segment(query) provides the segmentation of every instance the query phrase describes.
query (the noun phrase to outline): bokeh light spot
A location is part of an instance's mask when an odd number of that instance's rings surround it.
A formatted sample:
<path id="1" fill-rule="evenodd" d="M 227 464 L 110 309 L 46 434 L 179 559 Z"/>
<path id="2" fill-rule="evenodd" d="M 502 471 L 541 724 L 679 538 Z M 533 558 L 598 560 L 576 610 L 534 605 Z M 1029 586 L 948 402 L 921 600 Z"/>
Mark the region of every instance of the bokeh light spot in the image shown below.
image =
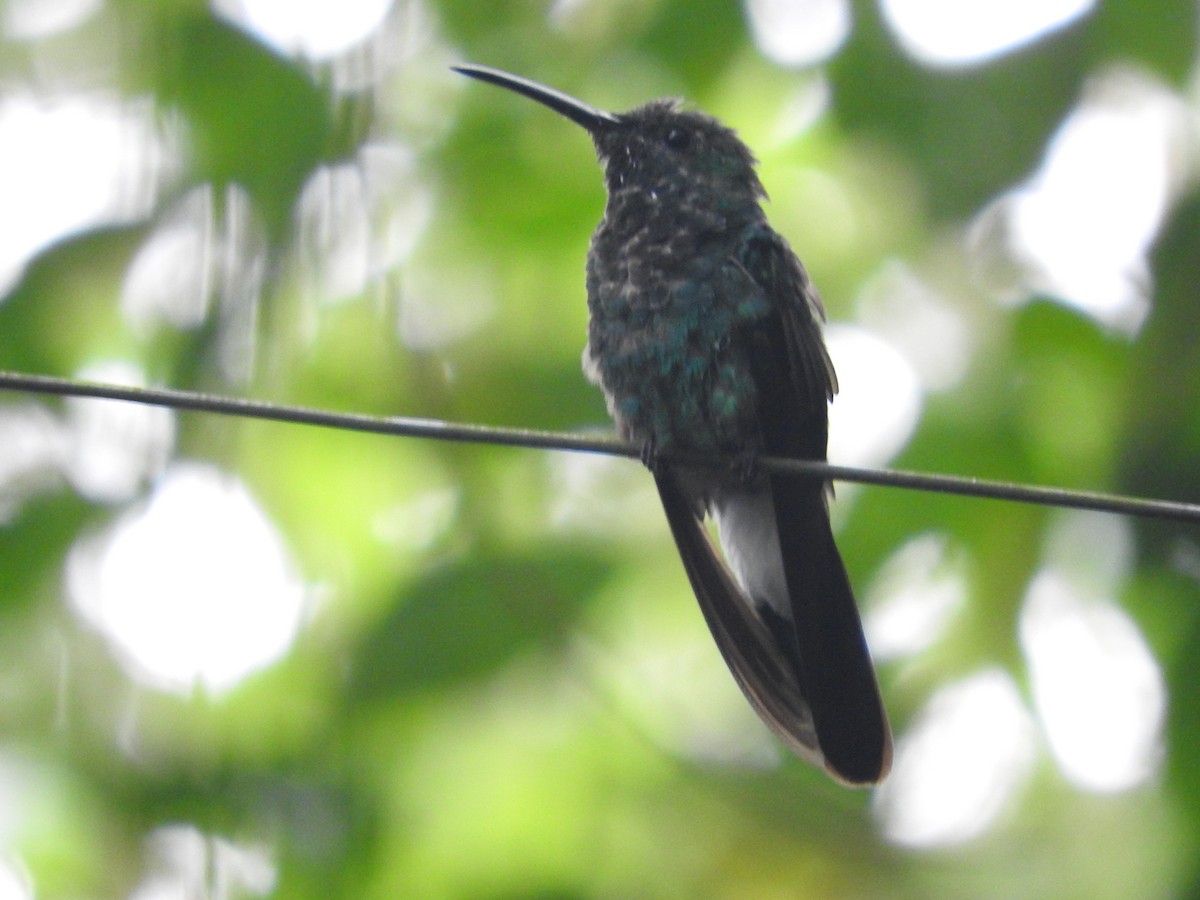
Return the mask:
<path id="1" fill-rule="evenodd" d="M 983 213 L 972 230 L 980 256 L 1008 253 L 1017 265 L 1022 283 L 1007 298 L 1022 301 L 1032 292 L 1047 294 L 1085 313 L 1108 327 L 1133 335 L 1149 313 L 1152 289 L 1147 254 L 1170 204 L 1186 180 L 1181 163 L 1189 113 L 1180 98 L 1148 76 L 1122 68 L 1093 80 L 1080 106 L 1070 114 L 1051 141 L 1038 172 Z"/>
<path id="2" fill-rule="evenodd" d="M 905 263 L 895 260 L 886 263 L 863 285 L 858 298 L 858 321 L 882 335 L 902 353 L 918 375 L 922 388 L 933 391 L 949 390 L 958 385 L 968 369 L 975 343 L 968 321 L 961 311 L 961 301 L 940 294 Z"/>
<path id="3" fill-rule="evenodd" d="M 746 10 L 752 35 L 760 51 L 769 59 L 781 65 L 797 67 L 815 64 L 833 55 L 846 39 L 851 27 L 851 12 L 848 0 L 746 0 Z"/>
<path id="4" fill-rule="evenodd" d="M 277 879 L 276 867 L 267 851 L 257 846 L 249 846 L 205 834 L 190 825 L 177 824 L 156 828 L 147 838 L 148 874 L 129 896 L 131 900 L 175 900 L 187 897 L 232 897 L 265 896 L 275 890 Z"/>
<path id="5" fill-rule="evenodd" d="M 281 52 L 316 60 L 328 60 L 364 41 L 381 26 L 392 5 L 392 0 L 215 0 L 214 7 L 219 14 Z"/>
<path id="6" fill-rule="evenodd" d="M 68 452 L 68 439 L 60 423 L 45 407 L 31 403 L 0 407 L 0 524 L 7 524 L 16 514 L 28 498 L 60 484 L 60 471 Z"/>
<path id="7" fill-rule="evenodd" d="M 417 169 L 415 154 L 402 144 L 371 144 L 360 148 L 354 161 L 319 167 L 305 185 L 299 203 L 299 238 L 303 251 L 300 259 L 306 288 L 328 305 L 357 295 L 370 287 L 380 285 L 406 261 L 433 215 L 434 194 Z"/>
<path id="8" fill-rule="evenodd" d="M 33 900 L 34 894 L 28 873 L 14 863 L 0 859 L 0 900 Z"/>
<path id="9" fill-rule="evenodd" d="M 281 657 L 295 638 L 305 607 L 305 590 L 295 575 L 279 534 L 244 487 L 212 466 L 179 462 L 166 471 L 148 501 L 122 515 L 106 533 L 78 542 L 68 558 L 67 582 L 73 607 L 113 644 L 131 676 L 156 688 L 186 692 L 199 683 L 214 691 L 225 690 Z"/>
<path id="10" fill-rule="evenodd" d="M 138 404 L 90 398 L 69 398 L 65 401 L 68 444 L 66 472 L 72 484 L 81 495 L 91 500 L 105 502 L 128 499 L 146 481 L 161 471 L 168 461 L 174 442 L 174 414 L 168 409 Z M 145 382 L 142 370 L 129 363 L 115 361 L 91 366 L 78 373 L 80 380 L 114 385 L 143 386 Z"/>
<path id="11" fill-rule="evenodd" d="M 1167 703 L 1162 674 L 1137 626 L 1120 607 L 1102 598 L 1083 596 L 1069 580 L 1053 569 L 1043 569 L 1031 583 L 1020 619 L 1021 643 L 1029 664 L 1034 698 L 1051 750 L 1065 775 L 1082 788 L 1097 791 L 1118 791 L 1133 787 L 1151 775 L 1162 754 L 1161 731 Z"/>
<path id="12" fill-rule="evenodd" d="M 897 743 L 893 772 L 875 795 L 874 810 L 889 841 L 915 848 L 928 848 L 961 843 L 985 833 L 1001 813 L 1029 770 L 1034 756 L 1034 728 L 1009 675 L 994 668 L 938 690 Z"/>
<path id="13" fill-rule="evenodd" d="M 18 280 L 28 260 L 54 241 L 88 227 L 134 221 L 148 215 L 163 181 L 178 162 L 178 141 L 171 139 L 162 123 L 171 121 L 157 114 L 150 102 L 126 101 L 99 94 L 46 97 L 13 92 L 0 100 L 0 192 L 5 210 L 0 219 L 0 297 Z"/>
<path id="14" fill-rule="evenodd" d="M 83 23 L 102 7 L 102 0 L 7 0 L 0 8 L 0 31 L 10 38 L 17 40 L 41 40 L 67 31 Z"/>
<path id="15" fill-rule="evenodd" d="M 881 567 L 867 594 L 867 613 L 864 624 L 873 658 L 879 661 L 918 653 L 938 640 L 953 615 L 966 600 L 966 584 L 962 574 L 949 558 L 947 537 L 928 533 L 913 538 L 898 549 Z"/>
<path id="16" fill-rule="evenodd" d="M 960 0 L 882 0 L 883 15 L 904 48 L 916 59 L 931 65 L 950 65 L 980 62 L 1017 48 L 1068 24 L 1090 10 L 1095 0 L 975 0 L 966 4 Z"/>
<path id="17" fill-rule="evenodd" d="M 906 444 L 916 427 L 921 409 L 921 391 L 916 374 L 909 362 L 887 341 L 867 330 L 853 325 L 839 324 L 827 328 L 826 342 L 838 375 L 840 390 L 830 409 L 829 445 L 828 456 L 831 461 L 842 465 L 869 466 L 884 464 Z"/>

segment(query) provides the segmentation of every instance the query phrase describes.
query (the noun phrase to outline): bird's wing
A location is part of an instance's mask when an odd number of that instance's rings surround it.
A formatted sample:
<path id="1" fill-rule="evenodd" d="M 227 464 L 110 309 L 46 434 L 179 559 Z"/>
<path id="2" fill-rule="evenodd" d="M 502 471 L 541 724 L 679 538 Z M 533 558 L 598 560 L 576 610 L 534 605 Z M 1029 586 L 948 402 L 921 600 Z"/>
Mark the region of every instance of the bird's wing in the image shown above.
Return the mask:
<path id="1" fill-rule="evenodd" d="M 790 611 L 798 680 L 809 705 L 827 769 L 850 783 L 874 783 L 886 775 L 891 759 L 891 735 L 849 580 L 832 535 L 823 483 L 798 475 L 770 473 L 769 480 L 787 598 L 752 598 L 776 610 Z M 767 296 L 771 311 L 768 316 L 744 327 L 755 386 L 757 420 L 764 454 L 822 460 L 826 457 L 829 401 L 836 390 L 836 378 L 820 332 L 823 309 L 803 268 L 784 240 L 767 227 L 760 227 L 745 242 L 739 263 Z"/>
<path id="2" fill-rule="evenodd" d="M 765 409 L 761 412 L 766 424 L 796 432 L 790 439 L 796 440 L 802 431 L 813 449 L 805 458 L 824 459 L 826 451 L 828 406 L 838 389 L 836 374 L 823 340 L 822 329 L 825 313 L 819 294 L 801 263 L 782 237 L 763 224 L 750 230 L 741 246 L 737 264 L 766 296 L 772 311 L 768 320 L 752 323 L 751 341 L 774 353 L 771 370 L 755 374 L 762 377 L 779 401 L 779 410 Z M 788 435 L 773 435 L 786 441 Z M 781 358 L 786 365 L 776 365 Z"/>

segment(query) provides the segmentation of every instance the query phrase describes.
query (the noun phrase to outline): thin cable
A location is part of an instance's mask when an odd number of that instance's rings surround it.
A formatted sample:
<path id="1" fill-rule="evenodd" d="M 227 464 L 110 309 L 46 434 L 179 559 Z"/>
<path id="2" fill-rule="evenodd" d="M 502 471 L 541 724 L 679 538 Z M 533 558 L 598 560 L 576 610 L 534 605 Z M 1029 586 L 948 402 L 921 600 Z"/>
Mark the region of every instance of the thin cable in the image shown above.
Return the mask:
<path id="1" fill-rule="evenodd" d="M 49 376 L 0 371 L 0 390 L 116 400 L 163 407 L 364 432 L 448 441 L 581 452 L 640 458 L 640 449 L 615 439 L 559 432 L 448 423 L 440 420 L 403 417 L 382 417 L 329 411 L 172 389 L 131 387 L 71 380 Z M 826 479 L 1071 508 L 1105 511 L 1173 521 L 1200 523 L 1200 505 L 953 476 L 843 466 L 808 460 L 763 457 L 759 464 L 766 470 L 792 472 Z"/>

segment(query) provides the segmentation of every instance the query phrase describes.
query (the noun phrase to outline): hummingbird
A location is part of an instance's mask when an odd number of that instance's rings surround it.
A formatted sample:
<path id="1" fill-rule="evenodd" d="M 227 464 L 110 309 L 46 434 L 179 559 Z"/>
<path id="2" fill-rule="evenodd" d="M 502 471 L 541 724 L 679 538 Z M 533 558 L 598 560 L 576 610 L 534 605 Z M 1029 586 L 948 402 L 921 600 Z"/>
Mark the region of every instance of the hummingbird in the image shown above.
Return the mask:
<path id="1" fill-rule="evenodd" d="M 822 336 L 825 308 L 803 265 L 760 207 L 766 197 L 751 150 L 722 122 L 671 99 L 654 100 L 621 114 L 603 111 L 547 86 L 491 67 L 463 64 L 453 70 L 532 99 L 579 125 L 590 135 L 604 171 L 608 202 L 587 254 L 586 281 L 589 322 L 583 369 L 601 389 L 619 434 L 639 448 L 654 477 L 683 565 L 714 640 L 738 685 L 763 722 L 794 752 L 845 785 L 875 785 L 888 774 L 892 753 L 891 733 L 851 586 L 832 533 L 828 509 L 829 484 L 809 476 L 760 469 L 761 455 L 826 460 L 829 404 L 837 391 L 836 376 Z M 707 514 L 716 519 L 722 557 L 702 523 Z"/>

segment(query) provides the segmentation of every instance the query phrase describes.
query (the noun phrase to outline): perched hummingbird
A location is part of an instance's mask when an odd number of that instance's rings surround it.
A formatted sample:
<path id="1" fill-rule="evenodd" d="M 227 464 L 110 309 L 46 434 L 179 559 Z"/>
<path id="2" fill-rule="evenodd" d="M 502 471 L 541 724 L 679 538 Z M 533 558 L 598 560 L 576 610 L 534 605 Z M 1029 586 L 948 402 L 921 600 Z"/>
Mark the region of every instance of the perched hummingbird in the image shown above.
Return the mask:
<path id="1" fill-rule="evenodd" d="M 766 198 L 751 152 L 732 130 L 703 113 L 682 109 L 675 100 L 655 100 L 621 114 L 607 113 L 541 84 L 492 68 L 463 64 L 454 70 L 534 99 L 583 127 L 590 134 L 605 172 L 607 207 L 588 250 L 586 277 L 590 321 L 583 368 L 601 388 L 620 435 L 639 446 L 655 477 L 670 527 L 708 626 L 737 683 L 764 722 L 793 750 L 844 783 L 862 785 L 882 781 L 891 765 L 891 734 L 848 578 L 833 538 L 827 506 L 828 486 L 808 477 L 757 470 L 759 455 L 825 460 L 829 405 L 838 384 L 820 332 L 825 312 L 805 269 L 785 240 L 770 227 L 759 203 Z M 701 523 L 706 512 L 715 516 L 727 566 L 722 562 Z M 670 462 L 678 456 L 714 459 L 710 464 Z"/>

